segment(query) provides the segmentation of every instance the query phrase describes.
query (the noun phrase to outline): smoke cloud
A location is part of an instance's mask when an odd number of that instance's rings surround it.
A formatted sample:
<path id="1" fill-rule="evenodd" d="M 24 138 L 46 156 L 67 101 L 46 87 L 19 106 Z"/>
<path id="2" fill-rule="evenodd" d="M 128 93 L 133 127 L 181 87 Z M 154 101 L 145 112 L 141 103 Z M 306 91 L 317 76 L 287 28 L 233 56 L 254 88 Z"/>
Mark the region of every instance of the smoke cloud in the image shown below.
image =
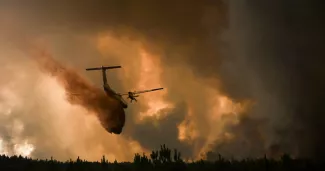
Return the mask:
<path id="1" fill-rule="evenodd" d="M 238 148 L 236 155 L 242 156 L 247 155 L 253 156 L 264 153 L 276 157 L 285 152 L 289 153 L 295 156 L 313 158 L 322 158 L 323 152 L 323 129 L 319 122 L 323 122 L 324 109 L 318 105 L 323 94 L 319 86 L 324 85 L 323 69 L 320 64 L 325 53 L 321 47 L 324 42 L 321 29 L 321 21 L 322 15 L 318 2 L 294 1 L 275 1 L 269 2 L 247 1 L 236 2 L 230 0 L 229 12 L 230 29 L 223 34 L 232 42 L 232 53 L 227 53 L 225 62 L 218 72 L 222 77 L 224 90 L 232 97 L 238 99 L 245 97 L 256 100 L 256 104 L 248 115 L 242 115 L 240 122 L 237 126 L 229 126 L 229 130 L 238 136 L 233 141 L 221 143 L 216 147 L 216 151 L 228 154 L 233 153 L 232 149 Z M 243 150 L 240 146 L 244 146 L 247 151 Z"/>
<path id="2" fill-rule="evenodd" d="M 98 120 L 99 114 L 108 115 L 115 108 L 103 108 L 107 106 L 97 106 L 96 102 L 108 102 L 103 99 L 95 101 L 101 95 L 99 95 L 86 105 L 82 105 L 82 97 L 90 94 L 78 94 L 76 98 L 69 99 L 67 92 L 69 86 L 65 83 L 75 83 L 76 79 L 81 82 L 78 84 L 74 84 L 74 86 L 86 85 L 87 89 L 92 89 L 91 93 L 101 92 L 88 85 L 86 81 L 65 67 L 61 68 L 50 74 L 39 68 L 30 57 L 27 51 L 24 52 L 25 56 L 19 53 L 10 51 L 5 53 L 12 58 L 2 58 L 6 67 L 2 68 L 0 72 L 4 73 L 1 80 L 1 130 L 0 134 L 1 140 L 1 153 L 10 155 L 17 154 L 42 158 L 48 158 L 52 156 L 61 160 L 75 158 L 79 155 L 92 160 L 98 159 L 104 154 L 111 160 L 117 159 L 122 160 L 132 158 L 133 154 L 128 154 L 116 145 L 117 144 L 128 147 L 128 151 L 139 152 L 143 151 L 136 142 L 131 139 L 114 136 L 106 137 L 102 135 L 109 135 Z M 108 127 L 113 125 L 105 120 L 102 124 L 109 124 Z M 71 80 L 67 79 L 66 76 L 73 76 L 75 77 Z M 47 66 L 46 71 L 54 71 L 48 69 L 52 67 Z M 79 92 L 80 93 L 87 93 L 87 91 Z M 43 59 L 47 57 L 42 54 Z M 78 88 L 73 89 L 78 91 Z"/>
<path id="3" fill-rule="evenodd" d="M 123 128 L 125 121 L 125 114 L 123 109 L 121 105 L 118 101 L 107 95 L 100 89 L 96 87 L 90 85 L 87 81 L 74 71 L 64 66 L 54 59 L 44 50 L 39 50 L 31 54 L 31 58 L 35 60 L 40 66 L 42 71 L 50 74 L 51 76 L 56 78 L 63 86 L 66 92 L 68 103 L 79 105 L 94 113 L 98 118 L 105 129 L 109 131 L 113 128 Z"/>
<path id="4" fill-rule="evenodd" d="M 253 0 L 247 1 L 182 1 L 113 1 L 37 1 L 10 1 L 2 0 L 0 4 L 0 26 L 1 59 L 5 67 L 1 69 L 1 104 L 7 107 L 1 108 L 1 122 L 14 123 L 18 118 L 25 125 L 22 133 L 9 133 L 14 124 L 9 124 L 8 128 L 1 128 L 1 138 L 13 144 L 23 144 L 24 139 L 34 146 L 33 156 L 40 157 L 52 155 L 62 159 L 79 155 L 87 156 L 91 159 L 99 158 L 102 153 L 123 160 L 131 160 L 130 152 L 115 147 L 122 145 L 124 149 L 131 148 L 132 152 L 152 150 L 163 143 L 181 150 L 186 158 L 196 158 L 208 151 L 219 153 L 228 157 L 269 156 L 276 157 L 285 152 L 298 156 L 316 158 L 323 154 L 323 110 L 321 103 L 324 81 L 321 59 L 324 54 L 321 48 L 323 44 L 320 6 L 316 2 L 288 1 L 257 2 Z M 98 113 L 107 107 L 101 105 L 105 100 L 98 102 L 94 99 L 101 90 L 76 79 L 68 80 L 81 86 L 74 87 L 61 82 L 69 77 L 69 72 L 56 72 L 58 79 L 54 81 L 36 68 L 26 56 L 29 52 L 16 47 L 36 39 L 41 39 L 46 42 L 48 52 L 54 60 L 74 68 L 73 73 L 79 73 L 97 85 L 101 85 L 100 74 L 84 73 L 84 67 L 121 64 L 123 69 L 109 72 L 108 79 L 111 86 L 119 92 L 164 87 L 164 91 L 141 95 L 137 104 L 131 105 L 126 111 L 126 120 L 125 127 L 121 136 L 110 135 L 96 125 L 96 119 L 86 111 L 68 103 L 63 96 L 57 96 L 66 89 L 85 93 L 91 98 L 70 100 Z M 80 132 L 72 125 L 85 128 L 81 137 Z M 52 86 L 53 91 L 46 91 L 48 86 Z M 9 135 L 20 139 L 14 141 Z M 53 134 L 58 140 L 50 139 Z M 65 134 L 63 128 L 71 131 Z M 11 113 L 9 118 L 5 113 Z M 46 143 L 45 139 L 52 140 Z"/>

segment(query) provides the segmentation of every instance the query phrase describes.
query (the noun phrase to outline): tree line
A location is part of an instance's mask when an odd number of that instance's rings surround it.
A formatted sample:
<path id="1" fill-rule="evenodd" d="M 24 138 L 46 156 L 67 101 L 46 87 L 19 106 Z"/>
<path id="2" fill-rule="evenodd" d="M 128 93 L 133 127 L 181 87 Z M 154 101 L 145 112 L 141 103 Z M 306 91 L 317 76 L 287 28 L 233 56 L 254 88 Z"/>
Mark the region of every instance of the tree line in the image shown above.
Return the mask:
<path id="1" fill-rule="evenodd" d="M 308 171 L 315 170 L 324 170 L 325 166 L 323 162 L 318 162 L 306 159 L 294 159 L 290 157 L 290 155 L 285 154 L 278 160 L 270 159 L 265 156 L 262 158 L 237 160 L 231 159 L 226 159 L 219 155 L 215 161 L 207 161 L 203 160 L 187 162 L 182 160 L 181 153 L 176 149 L 172 150 L 162 144 L 159 150 L 153 150 L 151 154 L 148 156 L 144 154 L 135 154 L 133 162 L 120 162 L 115 161 L 110 163 L 103 155 L 101 161 L 92 162 L 80 159 L 79 157 L 75 160 L 70 159 L 70 160 L 64 162 L 56 160 L 52 158 L 43 160 L 19 156 L 10 156 L 0 155 L 0 171 L 10 171 L 48 171 L 46 170 L 54 171 L 138 171 L 161 171 L 166 170 L 185 171 L 202 171 L 200 170 L 208 171 L 213 170 L 228 171 L 258 171 L 263 170 L 268 171 L 283 170 L 304 170 Z"/>

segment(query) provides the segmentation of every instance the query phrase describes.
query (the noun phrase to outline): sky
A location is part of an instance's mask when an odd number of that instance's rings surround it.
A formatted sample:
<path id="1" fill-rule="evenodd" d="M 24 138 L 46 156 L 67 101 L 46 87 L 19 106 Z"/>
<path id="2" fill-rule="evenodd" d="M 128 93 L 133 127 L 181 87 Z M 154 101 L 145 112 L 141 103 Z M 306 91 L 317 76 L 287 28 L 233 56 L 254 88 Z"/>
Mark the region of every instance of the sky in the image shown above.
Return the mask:
<path id="1" fill-rule="evenodd" d="M 236 158 L 264 156 L 277 157 L 283 153 L 289 153 L 295 156 L 315 158 L 325 154 L 322 124 L 324 120 L 322 103 L 324 79 L 321 60 L 324 53 L 321 49 L 323 44 L 320 6 L 316 2 L 298 1 L 282 1 L 262 2 L 253 0 L 241 1 L 206 0 L 202 1 L 186 0 L 144 1 L 126 0 L 61 1 L 19 0 L 0 0 L 0 61 L 3 65 L 0 69 L 0 152 L 6 154 L 22 154 L 37 158 L 48 158 L 52 156 L 60 160 L 80 157 L 89 160 L 99 160 L 103 154 L 110 160 L 129 161 L 133 159 L 134 153 L 147 153 L 163 144 L 181 151 L 184 158 L 195 159 L 202 157 L 213 158 L 213 153 L 203 156 L 209 151 Z M 66 86 L 65 82 L 71 83 L 75 77 L 79 84 L 74 84 L 76 91 L 85 84 L 88 90 L 99 91 L 102 85 L 100 72 L 86 72 L 84 68 L 102 65 L 121 65 L 123 68 L 107 71 L 109 83 L 117 92 L 165 87 L 163 91 L 147 93 L 140 96 L 137 103 L 129 104 L 129 108 L 125 110 L 126 122 L 121 135 L 108 134 L 100 123 L 98 117 L 98 110 L 92 110 L 95 103 L 83 95 L 84 101 L 73 101 L 66 96 L 74 87 Z M 69 74 L 53 74 L 48 66 L 39 64 L 34 57 L 40 54 L 31 52 L 45 51 L 48 58 L 54 61 Z"/>

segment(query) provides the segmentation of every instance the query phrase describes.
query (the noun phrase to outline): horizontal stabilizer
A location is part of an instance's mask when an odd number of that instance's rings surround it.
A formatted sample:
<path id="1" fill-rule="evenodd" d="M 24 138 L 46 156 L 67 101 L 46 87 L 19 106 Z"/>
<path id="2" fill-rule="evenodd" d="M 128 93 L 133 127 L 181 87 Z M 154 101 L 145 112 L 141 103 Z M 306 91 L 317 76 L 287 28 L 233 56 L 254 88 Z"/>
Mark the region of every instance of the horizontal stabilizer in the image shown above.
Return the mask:
<path id="1" fill-rule="evenodd" d="M 102 66 L 100 67 L 89 68 L 85 69 L 88 71 L 97 70 L 103 70 L 112 69 L 121 68 L 121 66 Z"/>

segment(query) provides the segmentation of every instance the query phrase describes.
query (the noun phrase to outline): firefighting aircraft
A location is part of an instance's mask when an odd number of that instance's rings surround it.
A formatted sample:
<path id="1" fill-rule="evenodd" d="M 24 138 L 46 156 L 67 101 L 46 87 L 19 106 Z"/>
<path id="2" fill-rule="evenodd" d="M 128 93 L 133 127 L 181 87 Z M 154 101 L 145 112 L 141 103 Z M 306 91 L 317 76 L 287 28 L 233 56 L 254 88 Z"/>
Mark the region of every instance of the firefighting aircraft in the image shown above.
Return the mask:
<path id="1" fill-rule="evenodd" d="M 164 89 L 162 88 L 157 88 L 148 90 L 128 92 L 126 93 L 117 93 L 108 85 L 107 80 L 106 74 L 106 70 L 111 69 L 121 68 L 121 66 L 100 66 L 102 67 L 91 68 L 87 68 L 86 71 L 88 71 L 101 70 L 102 72 L 103 87 L 106 94 L 113 97 L 120 102 L 123 108 L 127 108 L 128 106 L 126 102 L 123 98 L 122 96 L 128 96 L 127 99 L 130 99 L 130 102 L 134 101 L 138 102 L 137 101 L 136 97 L 139 97 L 138 93 L 139 94 L 160 90 Z"/>

